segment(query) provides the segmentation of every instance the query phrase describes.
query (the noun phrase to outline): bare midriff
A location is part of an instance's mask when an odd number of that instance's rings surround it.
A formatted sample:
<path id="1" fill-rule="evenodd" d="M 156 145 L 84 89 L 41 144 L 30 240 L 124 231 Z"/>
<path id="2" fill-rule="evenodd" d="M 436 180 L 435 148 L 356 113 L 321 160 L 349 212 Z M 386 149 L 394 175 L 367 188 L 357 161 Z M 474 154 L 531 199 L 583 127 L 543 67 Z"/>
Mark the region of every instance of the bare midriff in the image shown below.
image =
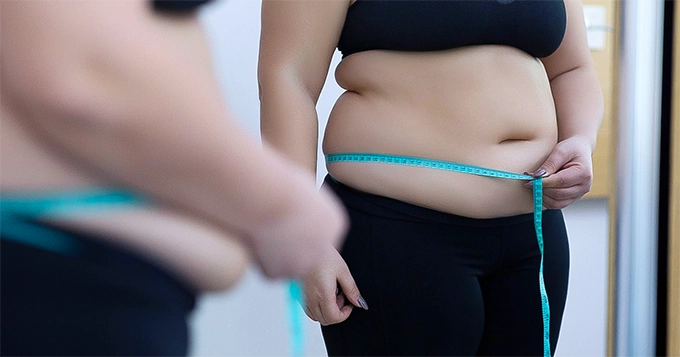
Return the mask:
<path id="1" fill-rule="evenodd" d="M 508 46 L 485 45 L 430 52 L 402 52 L 375 50 L 355 53 L 343 59 L 336 69 L 336 82 L 347 91 L 341 95 L 332 111 L 325 131 L 323 149 L 326 154 L 353 152 L 410 156 L 449 161 L 518 173 L 532 172 L 538 169 L 556 144 L 558 136 L 555 109 L 548 79 L 541 61 L 524 52 Z M 328 172 L 340 182 L 362 191 L 392 198 L 448 213 L 475 218 L 487 218 L 509 216 L 533 212 L 531 189 L 523 187 L 524 181 L 481 177 L 431 169 L 372 163 L 342 163 L 328 164 Z"/>
<path id="2" fill-rule="evenodd" d="M 45 218 L 51 222 L 88 233 L 93 237 L 118 245 L 144 256 L 186 283 L 189 287 L 199 290 L 214 290 L 223 289 L 235 283 L 243 271 L 248 259 L 246 252 L 234 238 L 226 236 L 223 232 L 199 220 L 162 207 L 121 207 L 115 208 L 93 209 L 86 213 L 57 218 Z M 59 155 L 22 124 L 22 118 L 3 103 L 0 136 L 0 190 L 38 195 L 42 192 L 65 192 L 96 188 L 106 189 L 106 182 L 92 175 L 68 159 L 68 155 Z M 211 71 L 210 57 L 206 41 L 197 19 L 193 16 L 158 18 L 158 27 L 196 57 L 206 71 Z"/>

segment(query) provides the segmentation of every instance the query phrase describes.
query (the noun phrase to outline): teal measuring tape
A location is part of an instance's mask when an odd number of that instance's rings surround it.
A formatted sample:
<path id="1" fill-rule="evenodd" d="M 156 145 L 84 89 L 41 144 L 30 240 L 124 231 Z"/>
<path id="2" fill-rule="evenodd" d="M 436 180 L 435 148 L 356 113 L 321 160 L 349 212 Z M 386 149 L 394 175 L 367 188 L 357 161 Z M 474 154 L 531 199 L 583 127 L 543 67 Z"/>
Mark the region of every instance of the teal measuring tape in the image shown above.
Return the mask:
<path id="1" fill-rule="evenodd" d="M 2 235 L 2 239 L 10 240 L 68 256 L 76 256 L 82 251 L 82 242 L 69 234 L 48 227 L 44 227 L 31 221 L 48 216 L 68 214 L 121 207 L 146 205 L 150 202 L 138 196 L 123 190 L 79 190 L 81 191 L 52 193 L 14 193 L 4 192 L 0 193 L 0 228 Z M 302 356 L 304 352 L 303 312 L 299 311 L 298 302 L 304 307 L 302 285 L 296 281 L 289 282 L 288 301 L 289 319 L 291 338 L 291 352 L 294 357 Z"/>
<path id="2" fill-rule="evenodd" d="M 294 357 L 300 357 L 304 355 L 304 328 L 303 321 L 304 313 L 301 309 L 301 306 L 304 306 L 304 296 L 302 283 L 294 280 L 289 282 L 288 287 L 288 306 L 291 341 L 291 355 Z"/>
<path id="3" fill-rule="evenodd" d="M 550 321 L 550 311 L 547 293 L 545 287 L 543 274 L 544 248 L 542 226 L 542 200 L 543 196 L 542 177 L 537 177 L 481 167 L 453 162 L 436 160 L 414 157 L 367 153 L 339 153 L 326 156 L 326 163 L 354 162 L 361 163 L 375 163 L 417 167 L 428 168 L 487 177 L 520 180 L 532 180 L 534 211 L 534 225 L 541 257 L 539 272 L 539 287 L 541 298 L 543 325 L 543 343 L 544 357 L 551 357 L 549 325 Z"/>
<path id="4" fill-rule="evenodd" d="M 146 203 L 143 199 L 122 190 L 84 190 L 75 192 L 42 193 L 38 194 L 15 193 L 1 192 L 0 197 L 0 223 L 3 239 L 19 242 L 54 252 L 67 255 L 77 255 L 82 248 L 82 242 L 69 234 L 30 221 L 42 218 L 41 217 L 76 213 L 90 210 L 115 207 L 136 206 Z"/>

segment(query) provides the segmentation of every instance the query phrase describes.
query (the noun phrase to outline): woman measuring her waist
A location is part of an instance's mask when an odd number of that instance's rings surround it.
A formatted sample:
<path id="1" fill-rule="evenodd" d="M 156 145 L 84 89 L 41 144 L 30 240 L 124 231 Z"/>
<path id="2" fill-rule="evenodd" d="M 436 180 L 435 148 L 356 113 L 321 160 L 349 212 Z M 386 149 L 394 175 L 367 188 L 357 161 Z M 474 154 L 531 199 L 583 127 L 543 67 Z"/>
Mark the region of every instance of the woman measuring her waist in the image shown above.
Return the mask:
<path id="1" fill-rule="evenodd" d="M 323 84 L 333 50 L 337 45 L 344 56 L 335 73 L 338 84 L 346 90 L 335 104 L 324 133 L 323 150 L 326 155 L 361 153 L 451 162 L 516 173 L 528 172 L 543 177 L 544 193 L 545 287 L 550 298 L 550 349 L 554 353 L 566 294 L 568 271 L 568 242 L 560 210 L 589 191 L 591 180 L 591 156 L 602 111 L 602 98 L 587 45 L 580 1 L 368 1 L 264 2 L 260 65 L 263 139 L 312 171 L 315 167 L 317 136 L 315 104 Z M 328 263 L 306 278 L 307 314 L 321 323 L 330 355 L 543 355 L 541 305 L 538 280 L 540 255 L 532 220 L 533 196 L 527 181 L 509 180 L 378 162 L 330 161 L 326 185 L 336 190 L 350 212 L 352 228 L 340 255 L 329 248 Z"/>

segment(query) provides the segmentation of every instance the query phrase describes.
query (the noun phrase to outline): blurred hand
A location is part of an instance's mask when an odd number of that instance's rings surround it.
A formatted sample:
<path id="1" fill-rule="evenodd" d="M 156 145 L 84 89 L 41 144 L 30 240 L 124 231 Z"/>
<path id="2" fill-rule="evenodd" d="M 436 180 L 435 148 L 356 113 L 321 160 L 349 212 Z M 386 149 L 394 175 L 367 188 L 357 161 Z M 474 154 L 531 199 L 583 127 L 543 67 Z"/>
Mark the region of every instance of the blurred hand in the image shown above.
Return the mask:
<path id="1" fill-rule="evenodd" d="M 534 174 L 534 176 L 549 176 L 543 179 L 543 206 L 549 209 L 560 209 L 566 207 L 577 200 L 590 191 L 592 183 L 592 148 L 586 139 L 578 136 L 574 136 L 559 142 L 546 160 Z M 531 188 L 531 182 L 524 185 Z"/>
<path id="2" fill-rule="evenodd" d="M 305 312 L 312 320 L 320 322 L 324 326 L 343 322 L 349 317 L 354 307 L 368 309 L 368 306 L 361 296 L 358 288 L 345 262 L 335 248 L 328 247 L 324 262 L 319 266 L 303 280 L 305 299 Z"/>
<path id="3" fill-rule="evenodd" d="M 300 279 L 308 275 L 317 267 L 323 263 L 329 247 L 340 247 L 348 226 L 348 220 L 345 212 L 337 198 L 324 188 L 317 192 L 313 183 L 308 190 L 296 190 L 297 195 L 292 203 L 292 207 L 275 219 L 264 224 L 252 238 L 251 252 L 254 259 L 266 276 L 270 278 L 289 278 Z"/>

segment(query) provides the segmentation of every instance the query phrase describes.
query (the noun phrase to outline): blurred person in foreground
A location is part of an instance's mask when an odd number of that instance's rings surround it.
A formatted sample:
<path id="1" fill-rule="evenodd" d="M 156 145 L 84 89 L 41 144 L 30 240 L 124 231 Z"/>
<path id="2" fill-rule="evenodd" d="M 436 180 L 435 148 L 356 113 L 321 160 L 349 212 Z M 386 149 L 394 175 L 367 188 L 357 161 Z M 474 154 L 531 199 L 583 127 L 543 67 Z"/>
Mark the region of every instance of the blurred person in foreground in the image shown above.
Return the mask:
<path id="1" fill-rule="evenodd" d="M 314 176 L 286 162 L 280 155 L 251 138 L 235 125 L 213 78 L 206 39 L 195 14 L 196 7 L 206 1 L 156 1 L 3 1 L 0 5 L 1 23 L 0 78 L 1 102 L 0 158 L 2 297 L 0 355 L 186 355 L 188 346 L 187 318 L 199 292 L 225 290 L 237 281 L 250 257 L 269 278 L 298 278 L 320 263 L 323 249 L 338 245 L 347 225 L 344 212 L 329 192 L 314 190 Z"/>

